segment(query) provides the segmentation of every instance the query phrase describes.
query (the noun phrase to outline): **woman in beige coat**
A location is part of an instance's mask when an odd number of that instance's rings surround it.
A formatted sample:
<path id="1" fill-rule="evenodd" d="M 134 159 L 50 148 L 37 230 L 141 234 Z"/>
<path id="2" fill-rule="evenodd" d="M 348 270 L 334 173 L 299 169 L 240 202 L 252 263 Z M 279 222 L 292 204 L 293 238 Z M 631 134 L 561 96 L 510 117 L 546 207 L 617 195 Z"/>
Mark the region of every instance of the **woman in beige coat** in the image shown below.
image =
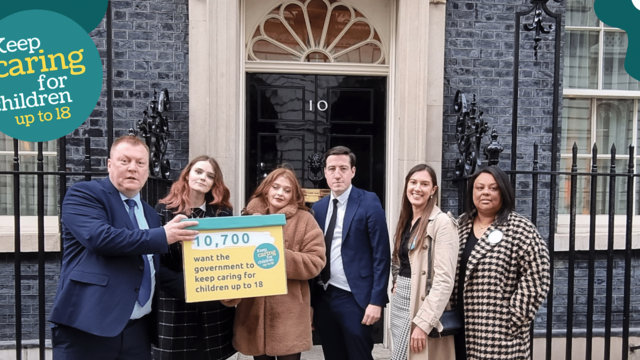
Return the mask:
<path id="1" fill-rule="evenodd" d="M 427 335 L 434 329 L 441 331 L 440 317 L 448 305 L 454 284 L 459 242 L 456 226 L 453 218 L 444 213 L 436 206 L 438 190 L 436 174 L 432 168 L 425 164 L 419 164 L 412 168 L 406 177 L 401 211 L 394 239 L 394 250 L 392 260 L 392 269 L 394 281 L 393 296 L 391 307 L 391 328 L 393 343 L 392 360 L 453 360 L 455 356 L 453 336 L 431 338 Z M 428 263 L 433 258 L 433 264 Z M 432 278 L 428 278 L 431 272 Z"/>
<path id="2" fill-rule="evenodd" d="M 240 353 L 254 356 L 254 360 L 299 360 L 301 351 L 311 350 L 312 344 L 309 280 L 317 276 L 325 265 L 325 246 L 323 234 L 317 223 L 304 204 L 304 198 L 295 174 L 290 169 L 278 168 L 269 174 L 255 191 L 243 213 L 247 215 L 282 214 L 286 215 L 286 223 L 284 227 L 285 255 L 288 293 L 284 295 L 241 299 L 237 307 L 234 326 L 233 345 Z M 231 305 L 238 301 L 226 301 L 225 305 Z"/>

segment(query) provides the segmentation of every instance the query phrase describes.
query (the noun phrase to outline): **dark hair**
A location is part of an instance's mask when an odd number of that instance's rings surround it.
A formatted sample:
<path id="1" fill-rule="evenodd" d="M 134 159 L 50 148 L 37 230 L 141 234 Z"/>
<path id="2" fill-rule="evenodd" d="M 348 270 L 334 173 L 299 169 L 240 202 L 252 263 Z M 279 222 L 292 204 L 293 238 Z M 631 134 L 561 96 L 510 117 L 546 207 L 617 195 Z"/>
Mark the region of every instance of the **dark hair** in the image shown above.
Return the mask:
<path id="1" fill-rule="evenodd" d="M 354 153 L 347 147 L 343 146 L 337 146 L 328 150 L 324 155 L 324 159 L 325 165 L 329 156 L 336 155 L 348 155 L 349 157 L 350 164 L 351 168 L 352 168 L 356 166 L 356 157 Z"/>
<path id="2" fill-rule="evenodd" d="M 428 218 L 430 214 L 437 202 L 439 188 L 436 174 L 433 168 L 425 164 L 418 164 L 411 169 L 405 178 L 405 183 L 402 198 L 401 210 L 394 238 L 393 259 L 399 261 L 400 246 L 402 239 L 402 235 L 405 226 L 409 220 L 413 218 L 413 208 L 407 197 L 408 182 L 415 173 L 422 171 L 427 171 L 431 179 L 432 186 L 436 189 L 432 197 L 428 201 L 420 217 L 420 221 L 418 225 L 411 234 L 411 237 L 416 237 L 416 245 L 415 249 L 419 249 L 422 247 L 428 223 Z"/>
<path id="3" fill-rule="evenodd" d="M 273 183 L 280 177 L 283 177 L 291 183 L 292 191 L 292 197 L 289 204 L 297 204 L 298 209 L 309 210 L 309 209 L 305 204 L 305 198 L 302 189 L 294 172 L 286 167 L 291 167 L 289 164 L 284 164 L 272 171 L 261 183 L 254 192 L 247 203 L 250 203 L 253 199 L 258 198 L 262 199 L 265 204 L 269 204 L 267 197 L 268 192 Z"/>
<path id="4" fill-rule="evenodd" d="M 502 204 L 501 208 L 496 214 L 496 218 L 495 220 L 497 224 L 502 224 L 506 222 L 510 213 L 515 210 L 515 193 L 508 176 L 503 170 L 496 166 L 489 166 L 475 172 L 468 180 L 465 204 L 465 212 L 461 218 L 461 222 L 465 222 L 474 218 L 477 214 L 477 210 L 473 200 L 473 196 L 474 184 L 479 175 L 486 173 L 492 175 L 496 182 L 501 196 Z"/>
<path id="5" fill-rule="evenodd" d="M 214 181 L 211 190 L 205 194 L 205 200 L 207 204 L 218 205 L 218 212 L 223 209 L 219 207 L 226 207 L 232 209 L 230 201 L 230 191 L 224 182 L 222 172 L 217 161 L 213 158 L 206 155 L 202 155 L 191 160 L 187 166 L 182 171 L 178 179 L 172 185 L 169 194 L 158 202 L 166 204 L 167 208 L 174 209 L 174 212 L 187 215 L 191 215 L 191 208 L 200 204 L 190 204 L 190 188 L 188 182 L 188 177 L 193 166 L 197 163 L 203 161 L 207 161 L 212 166 L 214 173 Z"/>

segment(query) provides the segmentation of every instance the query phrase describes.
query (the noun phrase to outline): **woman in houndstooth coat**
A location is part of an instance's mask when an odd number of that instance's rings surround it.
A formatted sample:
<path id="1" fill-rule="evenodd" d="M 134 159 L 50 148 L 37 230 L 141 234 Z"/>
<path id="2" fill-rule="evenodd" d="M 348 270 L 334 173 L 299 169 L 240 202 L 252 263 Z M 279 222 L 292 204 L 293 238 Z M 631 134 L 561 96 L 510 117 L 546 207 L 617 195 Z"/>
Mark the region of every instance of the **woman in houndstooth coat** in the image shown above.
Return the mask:
<path id="1" fill-rule="evenodd" d="M 451 305 L 462 313 L 464 321 L 464 330 L 455 337 L 457 360 L 494 359 L 524 360 L 530 358 L 530 327 L 537 311 L 548 292 L 550 278 L 548 248 L 536 228 L 529 220 L 515 212 L 515 196 L 506 173 L 497 167 L 490 166 L 477 172 L 469 179 L 464 213 L 460 219 L 458 229 L 460 241 L 459 259 Z"/>

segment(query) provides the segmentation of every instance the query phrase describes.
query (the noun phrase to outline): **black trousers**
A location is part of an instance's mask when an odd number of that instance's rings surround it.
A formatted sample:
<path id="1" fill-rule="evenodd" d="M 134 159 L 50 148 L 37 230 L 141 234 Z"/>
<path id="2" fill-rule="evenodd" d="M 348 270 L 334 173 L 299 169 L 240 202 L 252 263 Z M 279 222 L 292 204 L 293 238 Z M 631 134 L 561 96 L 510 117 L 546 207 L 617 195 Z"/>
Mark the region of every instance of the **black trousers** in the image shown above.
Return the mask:
<path id="1" fill-rule="evenodd" d="M 366 309 L 361 308 L 352 293 L 329 285 L 326 291 L 319 289 L 314 304 L 314 326 L 321 339 L 323 351 L 325 359 L 338 360 L 373 360 L 372 353 L 373 348 L 372 327 L 361 324 Z"/>
<path id="2" fill-rule="evenodd" d="M 151 360 L 151 340 L 149 328 L 150 315 L 139 319 L 130 321 L 122 332 L 114 337 L 104 337 L 95 335 L 64 325 L 57 325 L 52 329 L 53 360 Z"/>

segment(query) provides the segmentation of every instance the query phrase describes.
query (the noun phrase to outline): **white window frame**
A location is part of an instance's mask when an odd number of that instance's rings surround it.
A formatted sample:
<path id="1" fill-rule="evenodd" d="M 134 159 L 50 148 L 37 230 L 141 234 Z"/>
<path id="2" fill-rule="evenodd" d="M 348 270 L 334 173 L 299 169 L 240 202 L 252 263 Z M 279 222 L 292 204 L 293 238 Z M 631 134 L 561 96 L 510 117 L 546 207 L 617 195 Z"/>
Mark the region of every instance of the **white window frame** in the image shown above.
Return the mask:
<path id="1" fill-rule="evenodd" d="M 20 215 L 20 235 L 21 241 L 20 248 L 21 252 L 38 252 L 38 216 L 28 215 Z M 0 253 L 10 253 L 15 252 L 15 219 L 14 215 L 0 215 Z M 45 252 L 60 252 L 59 214 L 44 216 Z M 38 151 L 19 150 L 18 154 L 21 156 L 27 155 L 37 157 Z M 43 151 L 43 157 L 58 157 L 57 151 Z M 14 150 L 0 150 L 0 155 L 14 157 Z M 1 133 L 0 136 L 7 136 Z"/>
<path id="2" fill-rule="evenodd" d="M 578 159 L 591 159 L 591 149 L 597 138 L 597 124 L 596 103 L 598 99 L 617 99 L 622 100 L 629 99 L 634 100 L 632 145 L 634 146 L 634 169 L 637 165 L 640 157 L 637 147 L 638 131 L 638 114 L 640 99 L 640 91 L 616 90 L 603 90 L 604 32 L 624 32 L 624 30 L 606 26 L 600 20 L 597 27 L 587 26 L 565 26 L 565 31 L 577 30 L 582 31 L 599 31 L 599 46 L 597 79 L 598 89 L 587 89 L 563 88 L 563 98 L 576 99 L 591 99 L 591 112 L 590 121 L 591 125 L 590 144 L 589 149 L 579 149 Z M 569 251 L 569 236 L 570 214 L 559 214 L 555 238 L 555 251 Z M 576 250 L 581 251 L 589 250 L 589 231 L 590 215 L 576 215 Z M 606 250 L 608 246 L 608 214 L 597 214 L 596 219 L 595 250 Z M 620 250 L 625 249 L 626 225 L 626 214 L 616 214 L 614 220 L 614 249 Z M 636 188 L 633 195 L 632 209 L 634 216 L 634 225 L 632 231 L 632 249 L 640 249 L 640 216 L 636 215 L 636 200 L 639 191 L 636 180 Z M 605 149 L 598 147 L 598 160 L 611 160 L 610 149 Z M 560 153 L 561 159 L 571 162 L 572 153 Z M 616 144 L 618 151 L 626 154 L 628 144 L 621 148 L 620 144 Z M 628 159 L 628 154 L 622 155 L 616 154 L 616 160 Z M 626 173 L 626 169 L 617 169 L 619 173 Z M 588 172 L 590 169 L 578 169 L 579 172 Z M 609 169 L 598 169 L 599 172 L 608 172 Z"/>
<path id="3" fill-rule="evenodd" d="M 257 41 L 266 41 L 300 59 L 296 61 L 266 61 L 270 63 L 303 63 L 302 69 L 311 68 L 305 60 L 308 55 L 314 53 L 321 53 L 328 57 L 329 64 L 342 65 L 349 64 L 368 65 L 369 70 L 377 73 L 388 72 L 389 52 L 385 43 L 374 38 L 376 34 L 380 38 L 379 32 L 372 21 L 365 15 L 357 16 L 358 9 L 348 2 L 338 1 L 332 4 L 327 0 L 323 0 L 327 7 L 327 13 L 323 26 L 321 40 L 316 44 L 313 38 L 312 25 L 307 10 L 308 1 L 286 0 L 277 5 L 280 9 L 278 14 L 272 14 L 272 9 L 264 15 L 250 33 L 245 51 L 247 70 L 257 72 L 262 67 L 260 63 L 265 61 L 260 59 L 254 54 L 253 47 Z M 332 51 L 339 41 L 357 21 L 369 25 L 370 33 L 367 39 L 363 39 L 358 43 L 333 55 Z M 339 57 L 368 44 L 377 45 L 382 55 L 373 64 L 363 63 L 337 62 Z M 345 7 L 351 12 L 350 21 L 330 44 L 326 40 L 331 12 L 337 7 Z M 279 20 L 302 50 L 301 52 L 269 37 L 264 30 L 264 24 L 271 19 Z M 297 5 L 302 9 L 309 39 L 301 39 L 287 22 L 284 14 L 285 8 L 290 5 Z M 255 32 L 259 32 L 259 36 L 254 36 Z"/>

